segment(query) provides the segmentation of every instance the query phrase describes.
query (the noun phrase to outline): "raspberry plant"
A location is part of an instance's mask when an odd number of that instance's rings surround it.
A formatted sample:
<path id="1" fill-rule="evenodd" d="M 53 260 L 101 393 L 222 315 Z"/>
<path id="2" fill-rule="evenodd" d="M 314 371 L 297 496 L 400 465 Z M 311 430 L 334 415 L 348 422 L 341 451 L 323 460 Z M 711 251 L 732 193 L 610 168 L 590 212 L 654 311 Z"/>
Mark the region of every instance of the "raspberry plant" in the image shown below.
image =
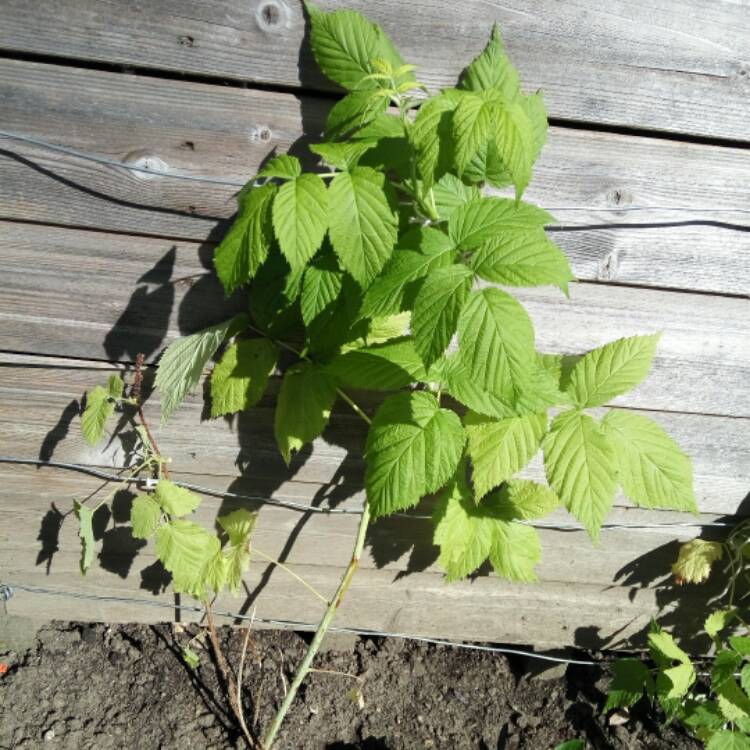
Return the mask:
<path id="1" fill-rule="evenodd" d="M 200 380 L 205 367 L 220 353 L 209 383 L 213 418 L 253 408 L 265 392 L 272 373 L 284 369 L 275 415 L 275 438 L 284 461 L 322 433 L 338 401 L 367 422 L 365 487 L 367 496 L 349 565 L 262 746 L 269 749 L 358 565 L 370 520 L 417 506 L 422 498 L 439 493 L 434 512 L 439 561 L 450 580 L 467 576 L 488 560 L 498 574 L 513 581 L 534 581 L 542 547 L 532 521 L 565 506 L 596 541 L 619 484 L 635 505 L 695 511 L 690 460 L 654 421 L 629 411 L 612 410 L 603 419 L 589 412 L 639 384 L 649 370 L 659 338 L 654 335 L 626 337 L 580 356 L 538 353 L 531 319 L 507 288 L 552 285 L 566 295 L 573 276 L 566 257 L 544 233 L 553 216 L 521 199 L 546 138 L 547 121 L 541 93 L 524 94 L 496 26 L 484 51 L 465 69 L 457 85 L 432 94 L 420 83 L 381 28 L 353 11 L 323 12 L 308 1 L 313 54 L 325 75 L 348 91 L 329 113 L 324 140 L 309 147 L 317 167 L 305 172 L 296 156 L 275 155 L 239 194 L 237 217 L 215 253 L 215 268 L 227 295 L 247 288 L 249 312 L 170 344 L 162 357 L 156 378 L 164 422 Z M 243 509 L 220 519 L 221 537 L 188 519 L 201 499 L 171 482 L 145 422 L 140 427 L 142 462 L 135 471 L 152 470 L 158 480 L 155 491 L 138 497 L 132 509 L 133 536 L 156 539 L 156 554 L 173 577 L 173 589 L 203 600 L 225 588 L 237 589 L 248 564 L 254 516 Z M 115 403 L 140 410 L 138 396 L 123 397 L 123 383 L 115 378 L 90 393 L 82 427 L 91 443 L 100 439 Z M 542 447 L 548 485 L 516 476 Z M 85 565 L 91 563 L 91 510 L 78 504 Z M 371 417 L 355 400 L 361 390 L 380 392 L 383 401 Z"/>

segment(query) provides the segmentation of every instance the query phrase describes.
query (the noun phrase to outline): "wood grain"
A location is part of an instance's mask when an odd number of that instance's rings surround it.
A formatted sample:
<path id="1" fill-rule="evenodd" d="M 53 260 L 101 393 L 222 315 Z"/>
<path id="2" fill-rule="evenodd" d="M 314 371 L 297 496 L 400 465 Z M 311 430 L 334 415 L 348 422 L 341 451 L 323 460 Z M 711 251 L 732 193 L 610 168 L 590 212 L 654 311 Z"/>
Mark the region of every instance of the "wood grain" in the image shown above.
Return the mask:
<path id="1" fill-rule="evenodd" d="M 553 234 L 567 252 L 579 279 L 740 295 L 750 294 L 750 264 L 740 262 L 750 251 L 750 232 L 731 228 L 750 225 L 746 213 L 711 213 L 711 208 L 746 209 L 750 202 L 750 155 L 749 151 L 553 127 L 526 198 L 549 208 L 576 206 L 585 210 L 556 212 L 560 222 L 590 227 Z M 160 160 L 169 170 L 244 183 L 274 149 L 309 156 L 304 144 L 318 135 L 328 103 L 321 99 L 20 62 L 0 59 L 0 129 L 22 133 L 127 163 Z M 0 218 L 30 221 L 201 241 L 219 239 L 225 230 L 222 221 L 233 214 L 235 187 L 162 178 L 97 164 L 0 138 Z M 620 212 L 629 205 L 683 207 L 694 211 Z M 603 229 L 608 222 L 629 226 Z"/>
<path id="2" fill-rule="evenodd" d="M 564 3 L 544 0 L 540 2 L 471 0 L 454 3 L 423 0 L 408 7 L 383 0 L 321 1 L 323 8 L 347 7 L 360 10 L 385 27 L 409 62 L 417 63 L 419 78 L 431 87 L 453 85 L 461 69 L 483 47 L 494 21 L 500 25 L 512 58 L 528 91 L 543 87 L 552 117 L 746 140 L 750 137 L 746 108 L 748 58 L 742 42 L 750 36 L 750 9 L 745 3 L 726 0 L 708 4 L 699 0 L 664 0 L 657 4 L 643 0 L 614 5 L 586 0 Z M 303 40 L 305 21 L 298 0 L 210 0 L 167 0 L 157 3 L 116 2 L 112 0 L 60 0 L 53 15 L 41 0 L 4 0 L 0 44 L 5 49 L 237 79 L 267 84 L 330 90 L 332 86 L 319 75 Z"/>

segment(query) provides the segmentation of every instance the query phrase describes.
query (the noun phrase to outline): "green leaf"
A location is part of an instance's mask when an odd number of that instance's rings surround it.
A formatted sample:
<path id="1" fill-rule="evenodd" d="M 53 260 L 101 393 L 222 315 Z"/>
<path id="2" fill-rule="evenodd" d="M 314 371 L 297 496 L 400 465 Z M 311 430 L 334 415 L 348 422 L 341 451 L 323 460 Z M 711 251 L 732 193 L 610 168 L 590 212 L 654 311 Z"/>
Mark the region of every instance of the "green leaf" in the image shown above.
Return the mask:
<path id="1" fill-rule="evenodd" d="M 239 315 L 229 320 L 194 334 L 177 339 L 169 345 L 160 360 L 155 380 L 156 386 L 161 390 L 161 418 L 162 424 L 166 423 L 176 407 L 180 404 L 186 395 L 196 387 L 206 366 L 224 340 L 239 332 L 247 324 L 245 315 Z"/>
<path id="2" fill-rule="evenodd" d="M 568 290 L 568 283 L 574 279 L 568 260 L 559 248 L 547 239 L 543 228 L 539 227 L 529 230 L 509 231 L 498 237 L 483 244 L 472 258 L 471 265 L 479 276 L 491 282 L 512 286 L 529 287 L 548 285 L 558 286 L 567 296 Z"/>
<path id="3" fill-rule="evenodd" d="M 161 520 L 162 510 L 159 504 L 152 498 L 148 495 L 142 494 L 135 498 L 132 505 L 130 518 L 132 527 L 132 534 L 135 539 L 148 539 L 154 534 Z"/>
<path id="4" fill-rule="evenodd" d="M 432 271 L 423 282 L 415 299 L 412 315 L 412 331 L 415 346 L 427 368 L 442 356 L 455 332 L 459 316 L 470 291 L 473 279 L 473 271 L 463 264 L 455 264 Z"/>
<path id="5" fill-rule="evenodd" d="M 226 569 L 226 583 L 231 593 L 236 594 L 240 592 L 242 585 L 243 574 L 249 569 L 250 561 L 250 553 L 246 545 L 232 545 L 225 551 Z"/>
<path id="6" fill-rule="evenodd" d="M 602 426 L 616 450 L 619 472 L 619 479 L 625 493 L 636 505 L 646 508 L 660 508 L 698 512 L 694 494 L 692 462 L 675 441 L 654 421 L 642 415 L 613 409 L 603 420 Z"/>
<path id="7" fill-rule="evenodd" d="M 575 411 L 568 411 L 560 414 L 553 420 L 550 431 L 543 440 L 545 468 L 548 481 L 566 505 L 568 509 L 584 526 L 593 540 L 598 541 L 600 527 L 613 502 L 617 483 L 616 455 L 604 432 L 591 416 Z"/>
<path id="8" fill-rule="evenodd" d="M 499 506 L 508 517 L 524 520 L 532 520 L 544 517 L 561 505 L 561 500 L 550 488 L 530 480 L 520 479 L 511 479 L 497 492 L 497 501 Z"/>
<path id="9" fill-rule="evenodd" d="M 706 619 L 704 624 L 704 628 L 707 634 L 713 639 L 717 637 L 720 631 L 724 629 L 728 624 L 736 615 L 736 610 L 732 609 L 724 609 L 712 612 Z"/>
<path id="10" fill-rule="evenodd" d="M 496 90 L 509 100 L 513 100 L 519 93 L 519 78 L 505 51 L 499 27 L 495 24 L 492 31 L 490 40 L 481 54 L 474 59 L 462 74 L 459 86 L 464 89 L 476 91 Z"/>
<path id="11" fill-rule="evenodd" d="M 342 290 L 344 275 L 339 268 L 335 257 L 331 253 L 316 257 L 305 271 L 300 301 L 301 314 L 306 325 L 311 326 L 315 320 L 323 316 L 328 320 L 330 314 L 336 307 L 336 303 Z"/>
<path id="12" fill-rule="evenodd" d="M 572 370 L 568 390 L 576 405 L 582 408 L 602 405 L 637 386 L 648 374 L 655 354 L 660 334 L 653 334 L 619 339 L 589 352 L 580 359 Z"/>
<path id="13" fill-rule="evenodd" d="M 250 287 L 249 293 L 250 311 L 255 323 L 268 335 L 275 338 L 283 338 L 299 324 L 299 310 L 296 302 L 300 294 L 304 272 L 302 268 L 292 271 L 286 259 L 276 247 L 268 259 L 259 270 Z"/>
<path id="14" fill-rule="evenodd" d="M 532 136 L 532 161 L 536 161 L 541 152 L 546 140 L 548 128 L 547 114 L 542 92 L 541 91 L 531 95 L 523 95 L 517 101 L 524 110 L 531 126 Z"/>
<path id="15" fill-rule="evenodd" d="M 711 672 L 712 689 L 716 691 L 726 682 L 734 679 L 734 674 L 739 668 L 743 660 L 741 656 L 735 652 L 730 650 L 720 650 L 714 657 L 714 663 Z"/>
<path id="16" fill-rule="evenodd" d="M 233 511 L 226 515 L 218 517 L 217 521 L 228 537 L 230 544 L 235 546 L 240 545 L 247 545 L 257 521 L 257 513 L 241 508 Z"/>
<path id="17" fill-rule="evenodd" d="M 329 232 L 332 245 L 343 266 L 361 286 L 366 287 L 378 274 L 391 255 L 398 231 L 398 220 L 393 192 L 384 175 L 366 167 L 357 167 L 349 173 L 338 174 L 331 182 L 329 189 Z"/>
<path id="18" fill-rule="evenodd" d="M 556 746 L 553 750 L 585 750 L 585 744 L 583 740 L 579 739 L 574 739 L 562 743 Z"/>
<path id="19" fill-rule="evenodd" d="M 229 546 L 224 550 L 225 580 L 231 592 L 236 594 L 240 589 L 243 575 L 249 567 L 250 561 L 250 553 L 249 548 L 251 535 L 257 519 L 257 514 L 243 509 L 237 509 L 229 514 L 218 518 L 218 523 L 227 534 L 229 539 Z"/>
<path id="20" fill-rule="evenodd" d="M 740 679 L 741 686 L 744 691 L 746 695 L 750 696 L 750 664 L 745 664 L 741 670 Z"/>
<path id="21" fill-rule="evenodd" d="M 289 464 L 293 452 L 297 451 L 305 444 L 320 435 L 329 420 L 332 407 L 336 397 L 336 386 L 332 378 L 321 368 L 311 362 L 302 362 L 288 369 L 284 376 L 278 398 L 275 414 L 274 430 L 277 443 L 285 462 Z"/>
<path id="22" fill-rule="evenodd" d="M 439 219 L 448 220 L 454 211 L 459 207 L 472 200 L 477 199 L 479 195 L 476 187 L 466 185 L 455 175 L 448 173 L 441 177 L 432 189 L 435 206 Z"/>
<path id="23" fill-rule="evenodd" d="M 88 392 L 86 398 L 86 405 L 81 420 L 81 431 L 86 442 L 93 446 L 100 442 L 103 438 L 107 420 L 114 414 L 115 404 L 111 399 L 110 391 L 106 388 L 97 385 Z"/>
<path id="24" fill-rule="evenodd" d="M 478 384 L 475 376 L 458 355 L 452 355 L 440 369 L 440 379 L 446 392 L 469 409 L 485 416 L 502 418 L 519 416 L 515 405 L 509 400 L 491 392 Z"/>
<path id="25" fill-rule="evenodd" d="M 649 645 L 652 651 L 652 656 L 661 656 L 669 663 L 676 661 L 681 664 L 690 665 L 691 661 L 689 655 L 676 644 L 672 635 L 662 630 L 650 632 L 648 636 Z"/>
<path id="26" fill-rule="evenodd" d="M 351 350 L 337 356 L 324 367 L 326 371 L 344 386 L 361 389 L 378 390 L 393 390 L 405 387 L 416 381 L 422 381 L 427 378 L 422 361 L 415 349 L 413 341 L 409 338 L 401 338 L 382 343 Z"/>
<path id="27" fill-rule="evenodd" d="M 124 389 L 124 383 L 121 377 L 117 374 L 113 374 L 108 377 L 107 387 L 108 393 L 110 398 L 116 400 L 122 398 Z"/>
<path id="28" fill-rule="evenodd" d="M 189 514 L 195 511 L 202 501 L 201 497 L 197 494 L 175 484 L 171 481 L 167 479 L 160 479 L 157 484 L 153 494 L 154 499 L 169 516 L 176 517 L 181 517 Z"/>
<path id="29" fill-rule="evenodd" d="M 261 170 L 256 177 L 277 178 L 287 180 L 292 180 L 298 177 L 302 174 L 302 168 L 298 158 L 288 154 L 282 154 L 272 158 Z"/>
<path id="30" fill-rule="evenodd" d="M 365 338 L 365 344 L 370 345 L 387 341 L 407 335 L 410 319 L 410 313 L 406 311 L 399 314 L 376 318 L 369 322 L 367 332 Z"/>
<path id="31" fill-rule="evenodd" d="M 716 702 L 715 701 L 705 700 L 700 702 L 688 699 L 685 703 L 683 711 L 680 718 L 683 724 L 694 730 L 706 729 L 710 732 L 714 732 L 721 729 L 725 723 L 725 721 Z"/>
<path id="32" fill-rule="evenodd" d="M 514 405 L 530 382 L 531 374 L 539 368 L 536 356 L 533 326 L 523 307 L 513 297 L 495 287 L 471 292 L 458 320 L 459 357 L 469 376 L 474 379 L 477 386 L 501 398 Z"/>
<path id="33" fill-rule="evenodd" d="M 711 571 L 712 564 L 723 557 L 723 545 L 717 542 L 711 542 L 700 539 L 695 539 L 683 544 L 680 548 L 677 561 L 672 567 L 672 572 L 680 582 L 695 583 L 701 583 L 707 579 Z"/>
<path id="34" fill-rule="evenodd" d="M 512 581 L 531 583 L 537 581 L 538 577 L 534 569 L 541 559 L 542 550 L 537 530 L 530 526 L 512 521 L 498 521 L 495 525 L 495 532 L 489 558 L 494 570 L 500 575 Z"/>
<path id="35" fill-rule="evenodd" d="M 695 671 L 692 664 L 681 664 L 664 670 L 662 674 L 669 682 L 671 686 L 665 696 L 668 699 L 676 699 L 683 698 L 688 692 L 696 678 Z"/>
<path id="36" fill-rule="evenodd" d="M 730 636 L 728 640 L 732 648 L 744 657 L 746 656 L 750 656 L 750 637 L 744 636 Z"/>
<path id="37" fill-rule="evenodd" d="M 649 694 L 653 689 L 652 679 L 649 670 L 641 661 L 631 658 L 619 659 L 612 664 L 612 678 L 604 711 L 608 712 L 616 708 L 629 708 L 639 701 L 645 692 Z"/>
<path id="38" fill-rule="evenodd" d="M 747 719 L 750 715 L 750 699 L 733 679 L 728 679 L 714 688 L 721 712 L 728 721 L 735 722 Z"/>
<path id="39" fill-rule="evenodd" d="M 326 124 L 326 135 L 330 138 L 342 137 L 351 131 L 366 125 L 384 112 L 388 104 L 387 99 L 380 97 L 373 98 L 371 89 L 365 89 L 351 92 L 334 104 L 327 117 Z"/>
<path id="40" fill-rule="evenodd" d="M 469 250 L 505 234 L 512 230 L 516 236 L 524 231 L 534 232 L 543 226 L 554 222 L 554 218 L 544 210 L 530 204 L 522 202 L 517 203 L 510 199 L 490 197 L 481 197 L 466 203 L 455 210 L 451 215 L 448 222 L 449 234 L 456 246 Z"/>
<path id="41" fill-rule="evenodd" d="M 405 63 L 381 28 L 353 10 L 340 10 L 328 13 L 322 12 L 312 3 L 308 1 L 305 6 L 310 16 L 311 24 L 310 43 L 316 62 L 326 76 L 333 81 L 350 90 L 355 88 L 373 71 L 372 62 L 376 60 L 382 60 L 390 64 L 393 69 L 401 68 Z"/>
<path id="42" fill-rule="evenodd" d="M 538 449 L 547 426 L 547 414 L 533 414 L 497 420 L 471 412 L 464 419 L 468 442 L 468 452 L 473 465 L 472 479 L 476 495 L 478 501 L 494 488 L 511 478 L 516 472 L 526 466 Z"/>
<path id="43" fill-rule="evenodd" d="M 706 746 L 706 750 L 750 750 L 750 739 L 743 733 L 735 731 L 725 730 L 720 730 L 711 736 Z"/>
<path id="44" fill-rule="evenodd" d="M 272 220 L 272 204 L 277 191 L 277 185 L 268 184 L 261 187 L 255 187 L 240 194 L 238 213 L 233 224 L 216 249 L 214 257 L 214 264 L 218 275 L 227 296 L 252 278 L 266 259 L 273 239 Z"/>
<path id="45" fill-rule="evenodd" d="M 155 549 L 157 556 L 167 571 L 172 574 L 174 592 L 185 593 L 200 599 L 205 593 L 204 574 L 205 568 L 220 550 L 219 539 L 200 526 L 184 519 L 175 519 L 157 528 Z"/>
<path id="46" fill-rule="evenodd" d="M 271 340 L 264 338 L 243 339 L 229 346 L 211 374 L 211 416 L 216 417 L 249 409 L 259 401 L 267 388 L 269 377 L 276 365 L 279 354 L 278 347 Z"/>
<path id="47" fill-rule="evenodd" d="M 389 140 L 402 139 L 405 135 L 404 125 L 399 116 L 394 114 L 389 114 L 385 112 L 378 112 L 368 123 L 364 125 L 355 132 L 351 134 L 350 138 L 355 141 L 363 139 Z"/>
<path id="48" fill-rule="evenodd" d="M 89 508 L 78 501 L 74 499 L 74 506 L 75 514 L 79 522 L 79 537 L 81 544 L 81 549 L 80 568 L 82 574 L 86 574 L 93 561 L 95 549 L 94 550 L 95 543 L 93 531 L 93 520 L 94 512 Z"/>
<path id="49" fill-rule="evenodd" d="M 501 107 L 498 118 L 495 123 L 494 144 L 500 158 L 510 174 L 515 188 L 516 199 L 519 200 L 530 181 L 535 154 L 534 134 L 531 121 L 527 115 L 525 107 L 518 102 L 514 102 Z"/>
<path id="50" fill-rule="evenodd" d="M 332 167 L 342 170 L 347 171 L 355 167 L 364 153 L 376 145 L 375 141 L 351 141 L 349 142 L 312 144 L 309 147 L 312 152 L 320 156 L 324 162 Z"/>
<path id="51" fill-rule="evenodd" d="M 303 268 L 321 246 L 327 228 L 328 192 L 322 178 L 316 174 L 306 173 L 286 182 L 278 191 L 274 200 L 272 213 L 274 230 L 282 252 L 287 259 L 293 271 Z"/>
<path id="52" fill-rule="evenodd" d="M 197 670 L 200 665 L 200 658 L 198 654 L 189 647 L 183 647 L 181 650 L 181 655 L 183 660 L 188 667 L 193 671 Z"/>
<path id="53" fill-rule="evenodd" d="M 463 452 L 465 436 L 459 417 L 451 410 L 440 408 L 436 398 L 430 393 L 421 391 L 399 393 L 385 400 L 375 415 L 367 437 L 365 486 L 374 518 L 416 505 L 422 496 L 439 490 L 454 473 Z"/>
<path id="54" fill-rule="evenodd" d="M 205 564 L 201 571 L 200 575 L 201 579 L 200 584 L 203 587 L 218 593 L 222 591 L 227 582 L 228 570 L 228 558 L 223 550 L 218 549 L 213 555 Z"/>
<path id="55" fill-rule="evenodd" d="M 452 129 L 455 146 L 455 163 L 460 176 L 483 145 L 487 143 L 493 133 L 493 128 L 502 115 L 502 107 L 496 99 L 488 97 L 479 93 L 467 92 L 459 98 L 452 119 Z"/>

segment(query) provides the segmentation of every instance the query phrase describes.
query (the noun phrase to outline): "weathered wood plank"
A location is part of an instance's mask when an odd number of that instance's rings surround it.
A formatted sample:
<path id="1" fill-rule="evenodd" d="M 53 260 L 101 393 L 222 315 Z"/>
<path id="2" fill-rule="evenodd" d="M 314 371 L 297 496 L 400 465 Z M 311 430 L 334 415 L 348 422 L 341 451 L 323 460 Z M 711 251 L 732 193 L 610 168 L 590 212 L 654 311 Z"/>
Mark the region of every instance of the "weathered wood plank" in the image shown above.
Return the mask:
<path id="1" fill-rule="evenodd" d="M 336 409 L 324 436 L 293 459 L 290 469 L 282 461 L 273 441 L 273 399 L 271 394 L 256 407 L 232 420 L 211 420 L 200 423 L 204 406 L 198 394 L 189 398 L 157 435 L 161 446 L 179 472 L 200 478 L 201 483 L 223 492 L 235 482 L 239 492 L 306 503 L 314 501 L 345 502 L 362 506 L 363 467 L 361 453 L 365 435 L 359 420 L 342 405 Z M 123 466 L 129 464 L 127 434 L 99 448 L 91 448 L 81 438 L 78 423 L 78 402 L 84 391 L 105 378 L 106 370 L 100 365 L 93 369 L 32 357 L 2 357 L 10 362 L 0 368 L 0 455 L 107 466 Z M 649 412 L 683 447 L 694 461 L 696 493 L 701 511 L 708 514 L 746 514 L 750 477 L 748 450 L 750 443 L 750 420 L 699 415 Z M 155 426 L 158 422 L 158 405 L 150 399 L 145 410 Z M 541 478 L 544 472 L 538 459 L 529 467 L 529 477 Z"/>
<path id="2" fill-rule="evenodd" d="M 553 127 L 527 198 L 547 207 L 582 206 L 612 211 L 558 211 L 560 221 L 597 227 L 608 222 L 629 223 L 629 227 L 555 233 L 554 239 L 566 249 L 578 278 L 665 288 L 679 288 L 742 295 L 750 291 L 750 264 L 737 262 L 750 251 L 750 233 L 715 225 L 689 224 L 691 217 L 747 224 L 743 214 L 711 213 L 710 208 L 746 208 L 750 201 L 750 152 L 739 150 Z M 320 99 L 122 75 L 0 59 L 0 129 L 19 132 L 129 163 L 159 159 L 171 170 L 244 182 L 274 148 L 302 154 L 304 140 L 316 138 L 329 102 Z M 97 164 L 5 139 L 0 142 L 3 176 L 0 186 L 0 217 L 196 240 L 217 239 L 224 229 L 217 223 L 233 214 L 235 187 L 158 178 Z M 631 204 L 694 207 L 695 214 L 666 211 L 624 214 L 616 210 Z M 677 223 L 667 228 L 653 224 Z"/>
<path id="3" fill-rule="evenodd" d="M 746 4 L 726 0 L 708 5 L 698 0 L 665 0 L 657 5 L 642 0 L 615 7 L 590 0 L 562 4 L 549 0 L 530 4 L 514 0 L 502 4 L 478 0 L 465 0 L 459 3 L 425 2 L 418 9 L 380 0 L 322 1 L 324 8 L 347 7 L 361 10 L 386 27 L 407 60 L 419 65 L 419 78 L 432 87 L 453 85 L 462 67 L 484 46 L 493 22 L 498 22 L 527 89 L 543 88 L 553 117 L 748 140 L 750 133 L 746 112 L 748 62 L 740 43 L 750 35 L 750 11 Z M 134 65 L 280 85 L 331 89 L 315 68 L 306 46 L 300 52 L 305 26 L 300 3 L 290 0 L 255 0 L 243 3 L 229 0 L 148 3 L 78 0 L 60 0 L 51 16 L 42 0 L 5 0 L 0 45 L 6 49 Z M 67 33 L 59 33 L 61 18 Z"/>

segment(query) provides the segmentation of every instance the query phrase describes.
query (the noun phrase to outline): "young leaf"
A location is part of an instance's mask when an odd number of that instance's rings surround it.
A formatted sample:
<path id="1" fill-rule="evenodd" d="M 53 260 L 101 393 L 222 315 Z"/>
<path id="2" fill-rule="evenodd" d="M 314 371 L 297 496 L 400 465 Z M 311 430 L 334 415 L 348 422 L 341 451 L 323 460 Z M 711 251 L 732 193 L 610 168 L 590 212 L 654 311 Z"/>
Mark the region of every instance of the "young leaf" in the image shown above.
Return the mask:
<path id="1" fill-rule="evenodd" d="M 481 54 L 472 61 L 462 74 L 459 86 L 464 89 L 475 91 L 485 91 L 495 89 L 511 102 L 519 93 L 519 78 L 505 51 L 499 27 L 496 23 L 493 27 L 490 40 Z"/>
<path id="2" fill-rule="evenodd" d="M 616 458 L 613 448 L 599 425 L 589 415 L 576 411 L 568 411 L 560 414 L 553 420 L 550 431 L 543 440 L 544 457 L 547 479 L 574 517 L 580 521 L 594 541 L 598 541 L 600 526 L 613 502 L 617 483 Z"/>
<path id="3" fill-rule="evenodd" d="M 257 514 L 246 509 L 241 508 L 233 511 L 226 515 L 218 517 L 217 521 L 228 537 L 230 544 L 235 546 L 242 545 L 247 545 L 257 522 Z"/>
<path id="4" fill-rule="evenodd" d="M 174 592 L 185 593 L 198 598 L 202 597 L 205 589 L 204 576 L 204 569 L 220 550 L 220 544 L 218 538 L 193 522 L 182 519 L 175 519 L 157 528 L 155 549 L 157 556 L 167 571 L 172 574 Z"/>
<path id="5" fill-rule="evenodd" d="M 200 665 L 200 658 L 198 654 L 189 647 L 183 647 L 181 650 L 181 655 L 183 660 L 188 667 L 193 671 L 197 670 Z"/>
<path id="6" fill-rule="evenodd" d="M 361 286 L 367 287 L 384 266 L 391 254 L 398 233 L 398 217 L 394 208 L 395 199 L 384 175 L 366 167 L 357 167 L 349 173 L 341 173 L 332 180 L 329 189 L 329 232 L 332 245 L 343 266 Z"/>
<path id="7" fill-rule="evenodd" d="M 277 178 L 287 180 L 292 180 L 298 177 L 302 174 L 302 168 L 298 158 L 288 154 L 282 154 L 272 158 L 261 170 L 256 177 Z"/>
<path id="8" fill-rule="evenodd" d="M 476 187 L 466 185 L 455 175 L 447 173 L 432 187 L 435 206 L 439 219 L 448 220 L 454 211 L 459 207 L 472 200 L 477 199 L 479 195 Z"/>
<path id="9" fill-rule="evenodd" d="M 415 299 L 412 315 L 412 331 L 415 346 L 427 368 L 442 356 L 455 332 L 459 316 L 470 291 L 473 279 L 473 271 L 463 264 L 455 264 L 432 271 L 423 282 Z"/>
<path id="10" fill-rule="evenodd" d="M 640 700 L 644 693 L 649 694 L 653 691 L 653 682 L 649 670 L 641 661 L 631 658 L 623 658 L 616 661 L 612 666 L 612 678 L 604 711 L 608 712 L 616 708 L 629 708 Z"/>
<path id="11" fill-rule="evenodd" d="M 750 699 L 740 687 L 733 679 L 728 679 L 720 685 L 714 688 L 719 706 L 722 713 L 727 720 L 731 722 L 736 722 L 746 720 L 750 717 Z"/>
<path id="12" fill-rule="evenodd" d="M 706 580 L 710 574 L 713 563 L 722 558 L 723 554 L 723 546 L 717 542 L 711 542 L 700 539 L 694 539 L 682 545 L 679 551 L 678 558 L 671 570 L 679 582 L 700 583 Z"/>
<path id="13" fill-rule="evenodd" d="M 693 489 L 693 473 L 690 459 L 664 430 L 652 420 L 639 414 L 612 409 L 603 420 L 602 427 L 615 448 L 619 470 L 619 479 L 625 493 L 636 505 L 646 508 L 660 508 L 698 512 Z"/>
<path id="14" fill-rule="evenodd" d="M 200 586 L 218 593 L 223 589 L 227 582 L 228 572 L 228 557 L 223 550 L 217 549 L 210 559 L 204 565 L 200 573 Z"/>
<path id="15" fill-rule="evenodd" d="M 133 502 L 130 518 L 132 527 L 132 534 L 135 539 L 148 539 L 154 534 L 160 522 L 162 510 L 159 504 L 148 495 L 143 494 L 136 497 Z"/>
<path id="16" fill-rule="evenodd" d="M 108 393 L 110 398 L 116 400 L 122 398 L 124 389 L 124 383 L 121 377 L 117 374 L 113 374 L 108 377 L 107 387 Z"/>
<path id="17" fill-rule="evenodd" d="M 306 173 L 286 182 L 278 191 L 274 200 L 272 212 L 274 230 L 282 252 L 287 259 L 293 271 L 303 268 L 321 246 L 327 227 L 328 192 L 322 178 L 316 174 Z"/>
<path id="18" fill-rule="evenodd" d="M 240 340 L 228 347 L 211 374 L 211 416 L 215 417 L 247 410 L 258 402 L 266 390 L 269 378 L 275 367 L 279 356 L 278 346 L 266 338 Z"/>
<path id="19" fill-rule="evenodd" d="M 527 287 L 550 285 L 558 286 L 567 296 L 568 290 L 568 283 L 574 279 L 568 260 L 558 247 L 548 240 L 542 227 L 538 227 L 530 230 L 523 230 L 519 232 L 509 231 L 496 239 L 485 242 L 474 255 L 471 261 L 471 265 L 479 276 L 491 282 L 512 286 Z"/>
<path id="20" fill-rule="evenodd" d="M 88 392 L 86 398 L 86 405 L 81 420 L 81 431 L 86 442 L 93 446 L 100 442 L 104 436 L 104 431 L 107 420 L 114 414 L 115 405 L 110 396 L 110 391 L 106 388 L 97 385 Z"/>
<path id="21" fill-rule="evenodd" d="M 181 487 L 166 479 L 160 479 L 157 484 L 153 494 L 154 499 L 169 516 L 176 517 L 180 517 L 185 516 L 195 511 L 202 501 L 201 497 L 195 493 L 191 491 Z"/>
<path id="22" fill-rule="evenodd" d="M 161 418 L 162 424 L 166 423 L 176 407 L 181 403 L 184 398 L 198 383 L 205 367 L 226 338 L 238 333 L 247 324 L 245 315 L 239 315 L 229 320 L 196 333 L 176 340 L 168 346 L 160 360 L 155 382 L 161 393 Z"/>
<path id="23" fill-rule="evenodd" d="M 572 370 L 568 390 L 575 404 L 582 408 L 602 405 L 637 386 L 649 372 L 655 353 L 660 334 L 653 334 L 619 339 L 589 352 L 580 359 Z"/>
<path id="24" fill-rule="evenodd" d="M 285 374 L 279 394 L 275 413 L 274 430 L 277 443 L 285 462 L 289 464 L 292 453 L 321 434 L 330 417 L 331 409 L 336 398 L 336 387 L 332 378 L 320 367 L 310 362 L 302 362 L 289 369 Z"/>
<path id="25" fill-rule="evenodd" d="M 260 187 L 255 187 L 240 194 L 238 213 L 233 224 L 215 251 L 214 265 L 227 297 L 252 278 L 266 259 L 273 239 L 271 214 L 272 204 L 278 187 L 272 183 Z"/>
<path id="26" fill-rule="evenodd" d="M 422 496 L 439 490 L 454 473 L 463 452 L 465 436 L 459 417 L 452 411 L 441 408 L 433 394 L 421 391 L 399 393 L 385 400 L 374 417 L 367 439 L 365 483 L 369 502 L 374 518 L 416 505 Z"/>
<path id="27" fill-rule="evenodd" d="M 218 523 L 227 534 L 229 539 L 229 545 L 224 551 L 224 579 L 232 593 L 237 593 L 240 589 L 243 575 L 249 567 L 250 559 L 250 553 L 249 548 L 251 535 L 257 519 L 257 514 L 249 512 L 245 509 L 237 509 L 229 514 L 218 518 Z"/>
<path id="28" fill-rule="evenodd" d="M 724 609 L 712 612 L 706 619 L 704 624 L 704 628 L 708 636 L 715 640 L 718 635 L 737 615 L 736 609 Z"/>
<path id="29" fill-rule="evenodd" d="M 469 411 L 464 420 L 468 441 L 468 453 L 471 458 L 473 467 L 472 478 L 477 500 L 478 501 L 494 488 L 506 481 L 529 462 L 540 446 L 542 436 L 546 430 L 547 422 L 546 414 L 533 414 L 496 420 Z"/>
<path id="30" fill-rule="evenodd" d="M 340 10 L 328 13 L 322 11 L 313 3 L 307 0 L 305 6 L 310 16 L 311 24 L 311 47 L 317 63 L 324 74 L 333 81 L 350 90 L 356 88 L 373 70 L 372 60 L 382 60 L 390 64 L 393 70 L 401 68 L 405 63 L 381 28 L 353 10 Z M 406 77 L 415 80 L 409 73 Z"/>
<path id="31" fill-rule="evenodd" d="M 81 550 L 80 567 L 82 574 L 86 574 L 93 561 L 95 541 L 93 531 L 93 511 L 75 499 L 74 504 L 75 514 L 79 522 L 79 536 L 81 543 Z"/>
<path id="32" fill-rule="evenodd" d="M 530 480 L 518 479 L 511 479 L 498 491 L 496 501 L 503 512 L 509 517 L 524 520 L 531 520 L 544 517 L 561 505 L 561 500 L 550 488 Z"/>

